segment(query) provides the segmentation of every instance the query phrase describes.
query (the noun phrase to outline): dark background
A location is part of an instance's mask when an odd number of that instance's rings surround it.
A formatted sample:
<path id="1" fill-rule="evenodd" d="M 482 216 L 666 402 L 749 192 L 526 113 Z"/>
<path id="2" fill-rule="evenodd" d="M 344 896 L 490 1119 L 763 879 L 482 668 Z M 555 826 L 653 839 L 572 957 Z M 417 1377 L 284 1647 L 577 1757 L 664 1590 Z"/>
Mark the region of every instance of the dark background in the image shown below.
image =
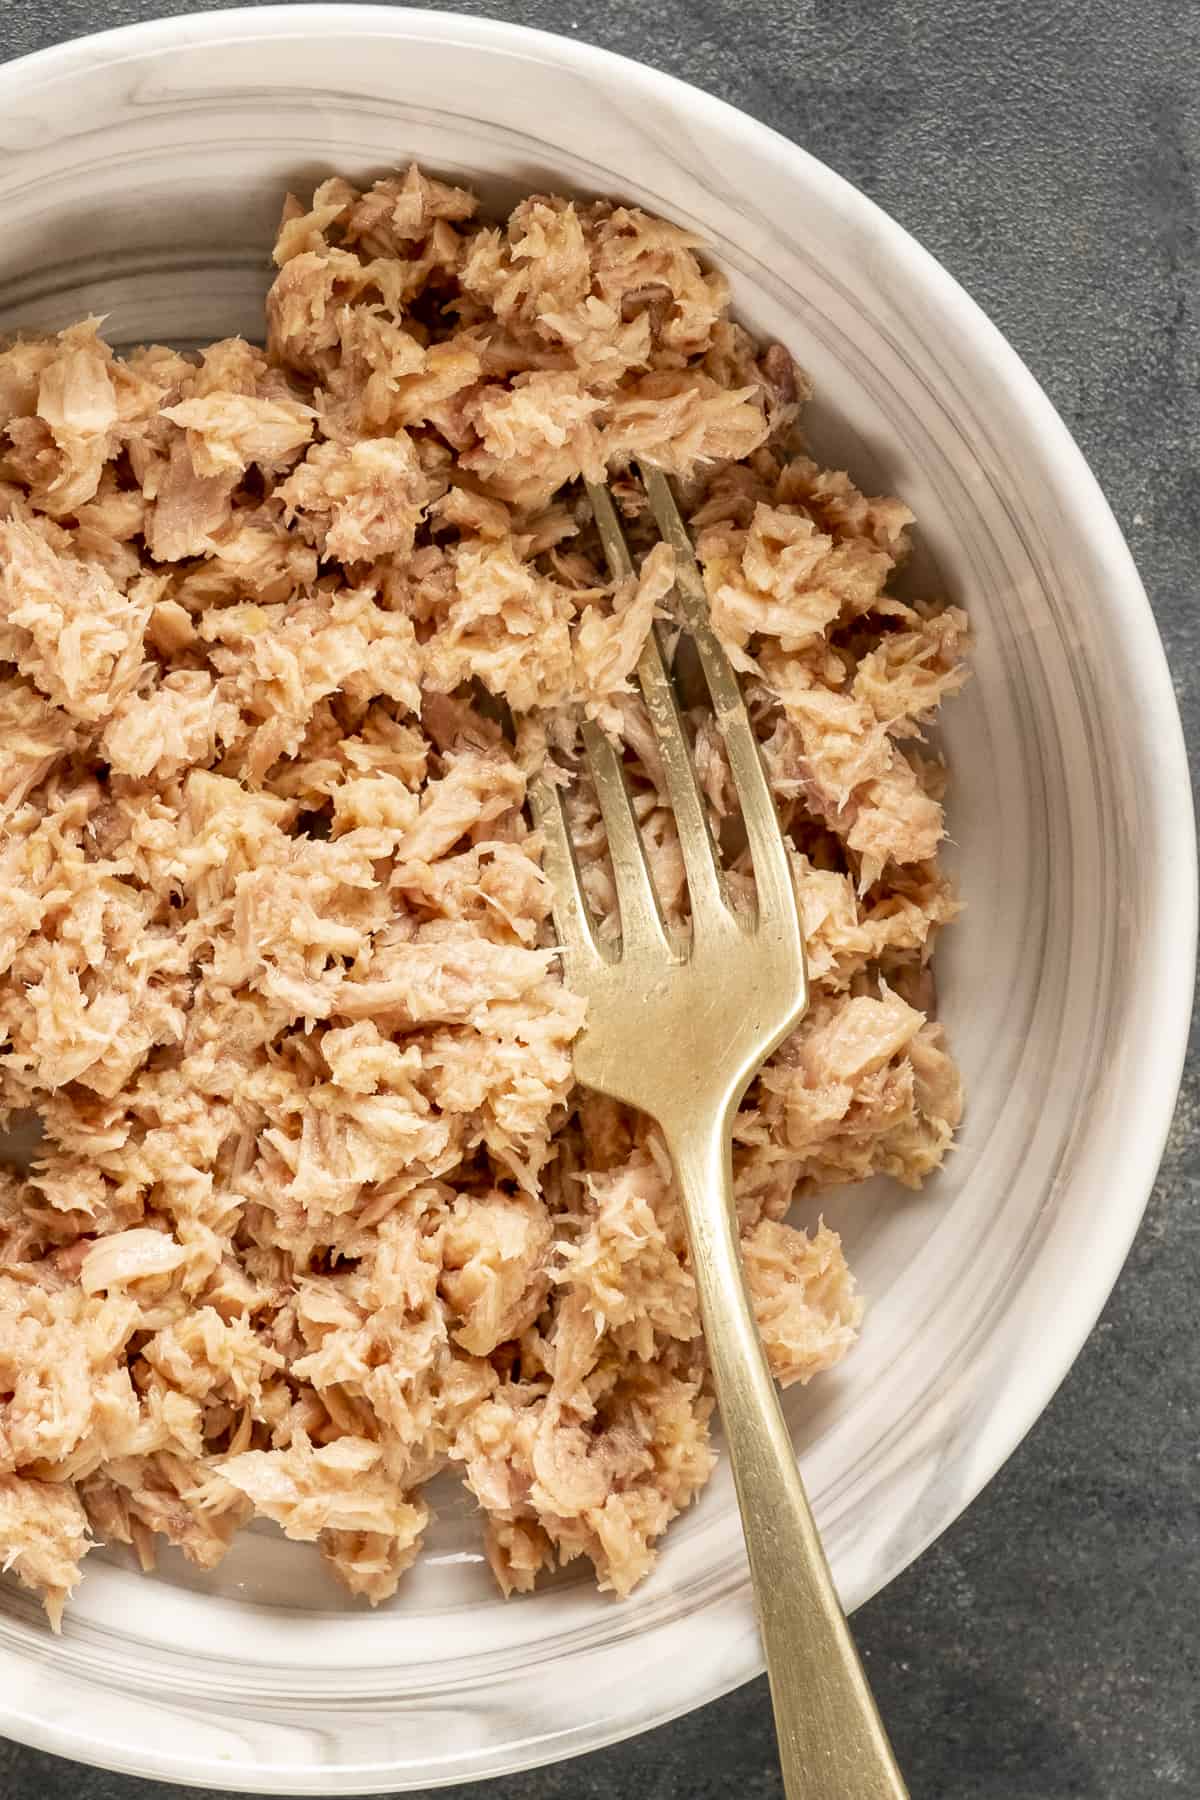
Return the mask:
<path id="1" fill-rule="evenodd" d="M 685 77 L 773 125 L 866 190 L 935 253 L 987 310 L 1050 392 L 1104 485 L 1148 585 L 1194 750 L 1200 739 L 1198 560 L 1200 556 L 1198 159 L 1200 155 L 1200 6 L 1180 0 L 519 0 L 449 6 L 583 37 Z M 1200 1254 L 1200 1061 L 1192 1054 L 1166 1159 L 1137 1244 L 1103 1320 L 1048 1413 L 969 1513 L 855 1620 L 871 1679 L 917 1800 L 1192 1800 L 1200 1794 L 1200 1354 L 1195 1323 Z M 468 1800 L 779 1800 L 766 1685 L 760 1681 L 672 1726 L 567 1765 L 455 1791 Z M 193 8 L 163 0 L 0 0 L 0 60 L 93 30 Z M 180 1791 L 74 1766 L 0 1740 L 0 1800 L 159 1800 Z"/>

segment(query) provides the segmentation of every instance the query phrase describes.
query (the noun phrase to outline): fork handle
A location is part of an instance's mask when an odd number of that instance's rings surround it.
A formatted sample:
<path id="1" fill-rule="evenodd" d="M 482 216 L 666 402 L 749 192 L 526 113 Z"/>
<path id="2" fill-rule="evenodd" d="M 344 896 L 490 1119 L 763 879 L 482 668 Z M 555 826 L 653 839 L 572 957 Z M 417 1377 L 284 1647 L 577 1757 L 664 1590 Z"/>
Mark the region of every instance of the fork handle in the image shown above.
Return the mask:
<path id="1" fill-rule="evenodd" d="M 757 1330 L 743 1274 L 734 1204 L 729 1119 L 723 1117 L 712 1131 L 685 1133 L 670 1147 L 683 1197 L 710 1366 L 740 1507 L 772 1697 L 786 1800 L 907 1800 L 907 1792 L 863 1670 L 831 1576 Z"/>

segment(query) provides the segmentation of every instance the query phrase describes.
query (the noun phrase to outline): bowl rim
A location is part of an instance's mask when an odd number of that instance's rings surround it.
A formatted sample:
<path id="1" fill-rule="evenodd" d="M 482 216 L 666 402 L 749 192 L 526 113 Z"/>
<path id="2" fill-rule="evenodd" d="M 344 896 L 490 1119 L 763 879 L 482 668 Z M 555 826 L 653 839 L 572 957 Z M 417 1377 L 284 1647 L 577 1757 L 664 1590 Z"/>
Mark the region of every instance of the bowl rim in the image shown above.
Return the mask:
<path id="1" fill-rule="evenodd" d="M 1167 659 L 1146 591 L 1112 510 L 1077 444 L 1037 379 L 987 315 L 937 259 L 876 202 L 797 143 L 721 98 L 666 72 L 588 42 L 489 17 L 342 0 L 241 7 L 143 21 L 73 38 L 0 64 L 0 103 L 17 100 L 30 77 L 58 79 L 104 63 L 186 45 L 327 36 L 357 28 L 377 36 L 522 52 L 623 89 L 671 96 L 696 119 L 797 168 L 800 180 L 823 188 L 842 214 L 882 249 L 952 322 L 963 343 L 1001 375 L 1024 425 L 1075 497 L 1074 507 L 1106 568 L 1106 607 L 1120 621 L 1131 708 L 1155 718 L 1157 782 L 1140 799 L 1153 843 L 1171 846 L 1171 858 L 1148 870 L 1147 914 L 1155 921 L 1154 985 L 1141 995 L 1156 1020 L 1154 1078 L 1146 1080 L 1122 1167 L 1112 1175 L 1124 1197 L 1115 1229 L 1096 1245 L 1041 1341 L 1039 1358 L 969 1483 L 889 1580 L 941 1534 L 990 1481 L 1046 1408 L 1080 1352 L 1117 1280 L 1150 1197 L 1175 1111 L 1193 1013 L 1198 907 L 1196 824 L 1186 746 Z M 116 1755 L 65 1724 L 5 1707 L 0 1712 L 5 1735 L 32 1747 L 143 1777 L 221 1788 L 232 1772 L 221 1759 L 181 1762 L 148 1741 L 136 1758 Z M 708 1681 L 682 1705 L 654 1706 L 643 1693 L 633 1716 L 608 1717 L 573 1735 L 569 1754 L 606 1747 L 703 1705 L 760 1674 L 763 1666 L 756 1639 L 720 1681 Z M 369 1793 L 390 1779 L 385 1764 L 343 1775 L 329 1765 L 313 1770 L 314 1786 L 292 1765 L 258 1791 Z M 545 1738 L 488 1767 L 492 1777 L 553 1762 L 565 1753 Z M 479 1773 L 465 1768 L 423 1783 L 449 1786 Z"/>

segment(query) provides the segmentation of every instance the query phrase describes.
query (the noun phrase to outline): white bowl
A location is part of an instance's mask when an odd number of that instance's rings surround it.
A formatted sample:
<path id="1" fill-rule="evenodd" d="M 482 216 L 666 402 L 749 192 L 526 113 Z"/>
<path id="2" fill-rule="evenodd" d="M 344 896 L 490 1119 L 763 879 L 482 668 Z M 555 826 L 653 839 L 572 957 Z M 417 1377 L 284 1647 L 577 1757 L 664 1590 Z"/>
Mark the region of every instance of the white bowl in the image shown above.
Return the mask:
<path id="1" fill-rule="evenodd" d="M 931 580 L 969 606 L 978 636 L 975 683 L 949 710 L 953 829 L 968 912 L 941 957 L 942 1008 L 965 1071 L 971 1107 L 960 1148 L 945 1174 L 916 1201 L 880 1187 L 828 1203 L 870 1302 L 864 1340 L 842 1372 L 789 1401 L 789 1415 L 845 1603 L 855 1607 L 905 1566 L 977 1493 L 1043 1408 L 1089 1331 L 1123 1261 L 1154 1176 L 1176 1094 L 1191 1000 L 1196 913 L 1193 817 L 1179 721 L 1149 606 L 1113 518 L 1068 433 L 1027 371 L 969 299 L 905 233 L 835 175 L 762 125 L 667 77 L 585 46 L 482 20 L 367 8 L 301 5 L 170 20 L 75 42 L 0 69 L 0 328 L 61 326 L 93 309 L 115 339 L 193 341 L 256 328 L 280 197 L 334 170 L 361 175 L 418 157 L 504 206 L 531 188 L 620 195 L 695 227 L 730 276 L 743 321 L 786 342 L 817 382 L 820 453 L 913 505 Z M 272 1792 L 349 1794 L 493 1775 L 598 1746 L 702 1703 L 754 1674 L 761 1665 L 730 1482 L 723 1473 L 670 1535 L 655 1575 L 627 1604 L 600 1598 L 582 1577 L 506 1605 L 491 1591 L 466 1503 L 451 1499 L 424 1561 L 391 1605 L 372 1615 L 338 1594 L 305 1551 L 255 1531 L 210 1579 L 169 1558 L 155 1581 L 98 1552 L 57 1642 L 19 1591 L 0 1593 L 0 1728 L 12 1737 L 77 1758 L 169 1780 Z"/>

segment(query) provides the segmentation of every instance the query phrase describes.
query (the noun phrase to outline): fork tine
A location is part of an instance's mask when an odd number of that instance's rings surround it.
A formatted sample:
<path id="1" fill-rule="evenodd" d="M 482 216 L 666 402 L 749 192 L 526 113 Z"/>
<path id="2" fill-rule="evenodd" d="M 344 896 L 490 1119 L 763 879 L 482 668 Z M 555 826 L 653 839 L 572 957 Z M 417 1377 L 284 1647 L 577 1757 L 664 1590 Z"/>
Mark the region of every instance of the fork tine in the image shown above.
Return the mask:
<path id="1" fill-rule="evenodd" d="M 608 840 L 620 914 L 623 951 L 633 944 L 654 947 L 666 957 L 675 955 L 648 867 L 643 840 L 635 816 L 620 757 L 602 730 L 590 721 L 582 726 L 582 736 L 589 762 Z"/>
<path id="2" fill-rule="evenodd" d="M 543 861 L 544 871 L 551 885 L 553 918 L 566 976 L 582 976 L 584 970 L 595 967 L 607 960 L 596 938 L 582 888 L 578 863 L 564 812 L 561 789 L 544 776 L 535 776 L 527 784 L 527 794 L 535 826 L 542 832 L 544 843 Z"/>
<path id="3" fill-rule="evenodd" d="M 674 814 L 691 898 L 694 929 L 702 928 L 704 918 L 718 909 L 732 918 L 723 872 L 711 831 L 706 803 L 697 776 L 690 742 L 655 627 L 651 633 L 637 667 L 639 683 L 656 738 L 669 797 Z"/>
<path id="4" fill-rule="evenodd" d="M 676 559 L 676 589 L 685 623 L 699 655 L 738 793 L 753 862 L 761 916 L 795 909 L 796 902 L 787 854 L 762 759 L 737 678 L 711 626 L 706 592 L 690 538 L 664 472 L 648 465 L 641 470 L 648 499 L 663 539 L 673 547 Z"/>
<path id="5" fill-rule="evenodd" d="M 692 903 L 693 929 L 702 928 L 705 918 L 711 918 L 716 909 L 730 916 L 725 883 L 710 829 L 706 804 L 696 774 L 691 749 L 670 675 L 667 670 L 657 629 L 653 627 L 638 664 L 637 674 L 660 753 L 668 796 L 673 810 Z M 633 573 L 633 565 L 608 487 L 588 482 L 587 488 L 613 579 L 622 579 Z"/>
<path id="6" fill-rule="evenodd" d="M 609 569 L 614 580 L 624 580 L 636 573 L 610 491 L 606 484 L 587 480 L 585 485 Z"/>

